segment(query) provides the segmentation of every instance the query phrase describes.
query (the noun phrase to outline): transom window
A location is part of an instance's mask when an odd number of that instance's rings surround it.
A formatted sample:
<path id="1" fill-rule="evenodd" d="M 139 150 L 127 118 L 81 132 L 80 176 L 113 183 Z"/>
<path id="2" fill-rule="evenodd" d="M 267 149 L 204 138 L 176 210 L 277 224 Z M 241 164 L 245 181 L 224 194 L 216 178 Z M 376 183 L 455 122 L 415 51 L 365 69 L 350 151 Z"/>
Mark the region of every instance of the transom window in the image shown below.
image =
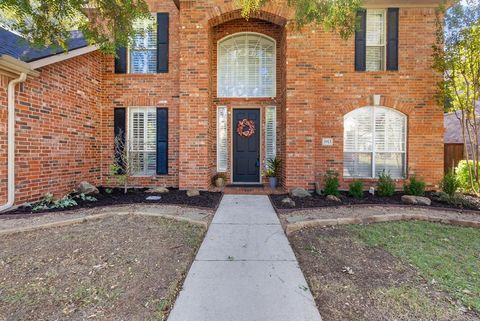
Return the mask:
<path id="1" fill-rule="evenodd" d="M 133 26 L 135 30 L 135 36 L 133 37 L 129 55 L 129 67 L 130 73 L 157 73 L 157 40 L 156 21 L 156 17 L 153 15 L 149 17 L 137 20 L 134 22 Z"/>
<path id="2" fill-rule="evenodd" d="M 344 116 L 344 177 L 373 178 L 377 177 L 383 172 L 390 174 L 392 178 L 401 178 L 405 176 L 406 162 L 406 134 L 407 128 L 405 115 L 392 109 L 383 107 L 364 107 L 355 110 Z"/>
<path id="3" fill-rule="evenodd" d="M 128 157 L 131 168 L 134 175 L 143 175 L 147 176 L 156 174 L 156 108 L 146 108 L 132 107 L 129 108 L 128 149 L 129 156 Z"/>
<path id="4" fill-rule="evenodd" d="M 366 71 L 378 71 L 385 70 L 386 44 L 386 10 L 382 9 L 367 9 L 366 13 Z"/>
<path id="5" fill-rule="evenodd" d="M 276 89 L 275 82 L 276 76 L 275 41 L 263 35 L 252 33 L 239 33 L 222 40 L 218 44 L 218 97 L 274 97 Z"/>

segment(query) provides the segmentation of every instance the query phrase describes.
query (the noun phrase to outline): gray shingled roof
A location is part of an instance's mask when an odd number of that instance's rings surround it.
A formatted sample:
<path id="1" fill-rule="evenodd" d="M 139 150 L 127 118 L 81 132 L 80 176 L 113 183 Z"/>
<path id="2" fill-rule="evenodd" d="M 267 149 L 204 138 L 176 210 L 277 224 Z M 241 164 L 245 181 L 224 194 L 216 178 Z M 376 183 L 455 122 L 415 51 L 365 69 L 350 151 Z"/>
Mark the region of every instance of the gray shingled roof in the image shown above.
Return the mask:
<path id="1" fill-rule="evenodd" d="M 34 48 L 22 37 L 10 31 L 0 27 L 0 55 L 5 54 L 26 62 L 30 62 L 51 56 L 64 52 L 62 48 L 57 47 L 41 48 Z M 80 31 L 72 31 L 70 40 L 68 42 L 68 51 L 88 46 L 87 42 Z"/>
<path id="2" fill-rule="evenodd" d="M 444 135 L 444 143 L 446 144 L 459 143 L 463 143 L 462 129 L 461 124 L 455 112 L 444 113 L 444 126 L 445 130 Z M 480 102 L 477 103 L 476 111 L 477 115 L 480 115 Z"/>

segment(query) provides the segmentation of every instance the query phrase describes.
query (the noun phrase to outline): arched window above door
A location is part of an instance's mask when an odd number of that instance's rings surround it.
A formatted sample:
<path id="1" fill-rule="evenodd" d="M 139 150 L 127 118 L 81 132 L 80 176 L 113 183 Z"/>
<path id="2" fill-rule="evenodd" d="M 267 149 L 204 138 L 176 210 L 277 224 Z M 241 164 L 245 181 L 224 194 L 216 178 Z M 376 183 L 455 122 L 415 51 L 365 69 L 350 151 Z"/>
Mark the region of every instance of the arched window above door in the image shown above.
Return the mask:
<path id="1" fill-rule="evenodd" d="M 275 40 L 266 36 L 255 33 L 239 33 L 226 37 L 218 42 L 217 72 L 217 97 L 274 97 L 276 93 L 276 47 Z"/>

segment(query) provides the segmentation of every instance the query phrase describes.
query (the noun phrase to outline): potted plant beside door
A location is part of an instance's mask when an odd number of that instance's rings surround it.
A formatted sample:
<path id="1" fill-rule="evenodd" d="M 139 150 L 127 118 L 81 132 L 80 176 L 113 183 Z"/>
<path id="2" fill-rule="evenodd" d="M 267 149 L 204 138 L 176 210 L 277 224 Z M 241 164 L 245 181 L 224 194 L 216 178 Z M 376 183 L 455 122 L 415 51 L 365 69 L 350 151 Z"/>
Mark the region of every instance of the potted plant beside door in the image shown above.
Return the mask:
<path id="1" fill-rule="evenodd" d="M 225 186 L 226 180 L 227 179 L 225 174 L 223 173 L 216 173 L 212 178 L 212 184 L 219 188 L 223 188 Z"/>
<path id="2" fill-rule="evenodd" d="M 278 176 L 280 171 L 281 161 L 279 158 L 275 157 L 275 158 L 267 160 L 267 168 L 264 174 L 264 176 L 268 178 L 269 182 L 269 185 L 271 189 L 275 189 L 277 187 L 278 183 Z"/>

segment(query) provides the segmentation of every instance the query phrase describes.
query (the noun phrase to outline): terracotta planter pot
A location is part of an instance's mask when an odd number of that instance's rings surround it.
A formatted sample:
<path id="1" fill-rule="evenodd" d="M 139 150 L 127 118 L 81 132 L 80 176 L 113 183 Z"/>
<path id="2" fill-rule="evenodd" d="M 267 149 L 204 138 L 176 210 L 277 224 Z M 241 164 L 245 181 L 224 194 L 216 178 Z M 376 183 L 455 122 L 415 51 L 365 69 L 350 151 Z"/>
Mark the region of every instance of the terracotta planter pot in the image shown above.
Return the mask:
<path id="1" fill-rule="evenodd" d="M 215 186 L 219 188 L 221 188 L 225 186 L 225 180 L 222 178 L 220 177 L 216 179 L 215 182 Z"/>

